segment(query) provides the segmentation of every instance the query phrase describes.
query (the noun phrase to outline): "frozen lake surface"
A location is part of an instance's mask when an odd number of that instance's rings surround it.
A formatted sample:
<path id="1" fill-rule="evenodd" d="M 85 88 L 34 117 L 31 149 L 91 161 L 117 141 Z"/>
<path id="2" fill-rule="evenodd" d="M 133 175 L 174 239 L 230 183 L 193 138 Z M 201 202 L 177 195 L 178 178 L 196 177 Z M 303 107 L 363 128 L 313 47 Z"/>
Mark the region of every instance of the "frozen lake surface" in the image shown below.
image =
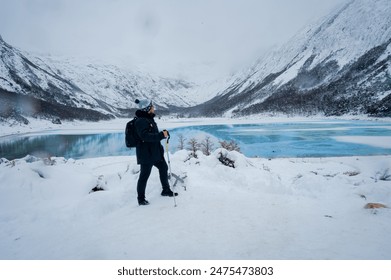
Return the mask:
<path id="1" fill-rule="evenodd" d="M 225 140 L 229 141 L 234 140 L 239 144 L 242 153 L 248 157 L 280 158 L 285 157 L 320 157 L 343 156 L 391 155 L 391 124 L 367 121 L 310 121 L 306 122 L 265 123 L 257 124 L 209 125 L 190 126 L 171 129 L 170 151 L 175 152 L 178 148 L 180 134 L 186 139 L 185 144 L 192 138 L 196 138 L 200 144 L 208 135 L 214 144 L 214 149 L 219 147 L 219 141 Z M 75 159 L 106 156 L 130 155 L 135 154 L 135 149 L 129 150 L 124 146 L 124 132 L 91 134 L 62 134 L 59 130 L 58 134 L 5 137 L 0 138 L 0 157 L 9 159 L 21 158 L 29 154 L 42 157 L 55 156 Z"/>

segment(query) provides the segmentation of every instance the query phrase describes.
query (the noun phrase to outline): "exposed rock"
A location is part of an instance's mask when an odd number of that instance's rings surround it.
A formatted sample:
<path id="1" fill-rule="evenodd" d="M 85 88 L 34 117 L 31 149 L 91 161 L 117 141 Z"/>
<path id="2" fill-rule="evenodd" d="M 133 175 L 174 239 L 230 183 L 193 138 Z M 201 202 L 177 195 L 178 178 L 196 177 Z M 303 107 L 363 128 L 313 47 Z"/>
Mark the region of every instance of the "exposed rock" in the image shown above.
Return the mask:
<path id="1" fill-rule="evenodd" d="M 385 208 L 389 208 L 385 205 L 380 203 L 368 203 L 363 207 L 366 209 L 370 209 Z"/>

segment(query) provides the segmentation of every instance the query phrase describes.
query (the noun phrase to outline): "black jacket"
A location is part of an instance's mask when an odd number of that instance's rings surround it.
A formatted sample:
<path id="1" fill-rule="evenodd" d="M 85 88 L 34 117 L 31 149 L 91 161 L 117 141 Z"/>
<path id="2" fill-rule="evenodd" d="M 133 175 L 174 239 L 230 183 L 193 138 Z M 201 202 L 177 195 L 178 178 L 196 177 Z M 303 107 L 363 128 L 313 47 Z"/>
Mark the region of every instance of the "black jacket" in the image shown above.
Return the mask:
<path id="1" fill-rule="evenodd" d="M 136 113 L 137 119 L 135 123 L 135 128 L 137 133 L 141 140 L 137 144 L 136 148 L 137 164 L 153 164 L 163 159 L 164 159 L 164 151 L 163 147 L 160 142 L 164 137 L 163 132 L 159 132 L 156 122 L 154 120 L 155 115 L 139 110 Z"/>

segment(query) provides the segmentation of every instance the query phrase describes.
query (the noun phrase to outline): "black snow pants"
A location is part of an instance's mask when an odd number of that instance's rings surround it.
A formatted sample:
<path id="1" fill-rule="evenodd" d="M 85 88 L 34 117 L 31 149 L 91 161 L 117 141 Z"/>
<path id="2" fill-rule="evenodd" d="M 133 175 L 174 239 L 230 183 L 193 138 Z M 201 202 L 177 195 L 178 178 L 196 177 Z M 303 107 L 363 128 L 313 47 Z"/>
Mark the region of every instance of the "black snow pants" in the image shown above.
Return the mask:
<path id="1" fill-rule="evenodd" d="M 141 164 L 140 174 L 137 185 L 138 198 L 139 202 L 145 199 L 145 192 L 148 179 L 151 173 L 152 168 L 153 166 L 157 167 L 159 171 L 159 175 L 161 183 L 163 190 L 169 190 L 170 186 L 168 180 L 168 166 L 164 158 L 161 160 L 153 164 Z"/>

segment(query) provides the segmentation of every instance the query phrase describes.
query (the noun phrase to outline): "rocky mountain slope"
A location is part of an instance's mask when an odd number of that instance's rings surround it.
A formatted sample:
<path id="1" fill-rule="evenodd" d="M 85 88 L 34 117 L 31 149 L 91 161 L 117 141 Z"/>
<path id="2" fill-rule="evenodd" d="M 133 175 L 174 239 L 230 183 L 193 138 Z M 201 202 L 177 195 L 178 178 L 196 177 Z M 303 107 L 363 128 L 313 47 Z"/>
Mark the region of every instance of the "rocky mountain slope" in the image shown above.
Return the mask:
<path id="1" fill-rule="evenodd" d="M 301 115 L 323 114 L 328 115 L 361 114 L 380 117 L 391 117 L 391 0 L 350 0 L 319 21 L 306 27 L 283 46 L 266 53 L 249 68 L 239 72 L 230 79 L 213 84 L 197 86 L 186 81 L 154 77 L 146 73 L 123 69 L 115 66 L 75 60 L 33 56 L 15 49 L 0 38 L 0 117 L 24 120 L 22 116 L 55 117 L 70 119 L 83 119 L 94 120 L 133 115 L 135 98 L 152 98 L 161 113 L 176 113 L 182 116 L 239 116 L 263 113 L 272 114 L 279 113 Z"/>
<path id="2" fill-rule="evenodd" d="M 146 98 L 153 99 L 159 109 L 163 112 L 174 107 L 186 107 L 195 104 L 189 96 L 189 91 L 194 85 L 184 81 L 154 77 L 145 73 L 123 69 L 112 65 L 74 61 L 70 59 L 56 59 L 48 57 L 37 57 L 21 51 L 8 44 L 0 37 L 0 98 L 1 102 L 0 117 L 22 120 L 26 116 L 72 119 L 81 119 L 94 120 L 128 116 L 132 115 L 136 106 L 133 101 L 137 98 Z"/>
<path id="3" fill-rule="evenodd" d="M 235 76 L 230 85 L 217 96 L 203 105 L 193 108 L 191 114 L 210 115 L 247 115 L 261 113 L 314 114 L 336 115 L 351 114 L 364 114 L 378 116 L 391 116 L 391 0 L 354 0 L 349 2 L 318 22 L 304 29 L 282 47 L 266 54 L 262 57 L 250 68 Z"/>

